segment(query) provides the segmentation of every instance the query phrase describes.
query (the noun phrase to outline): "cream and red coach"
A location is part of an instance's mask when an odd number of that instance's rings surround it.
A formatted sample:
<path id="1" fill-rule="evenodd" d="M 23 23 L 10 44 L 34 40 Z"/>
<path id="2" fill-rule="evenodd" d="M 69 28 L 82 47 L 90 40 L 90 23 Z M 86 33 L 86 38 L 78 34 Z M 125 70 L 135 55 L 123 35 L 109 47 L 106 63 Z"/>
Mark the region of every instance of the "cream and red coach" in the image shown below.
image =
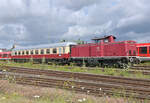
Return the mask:
<path id="1" fill-rule="evenodd" d="M 76 43 L 70 42 L 64 42 L 62 43 L 58 43 L 47 45 L 40 45 L 36 47 L 37 46 L 31 47 L 20 47 L 20 48 L 18 47 L 14 50 L 12 52 L 12 60 L 17 61 L 22 61 L 24 62 L 32 60 L 40 62 L 42 62 L 42 60 L 45 60 L 45 62 L 58 62 L 63 64 L 64 63 L 68 63 L 68 59 L 70 58 L 71 47 L 72 45 L 76 45 Z"/>

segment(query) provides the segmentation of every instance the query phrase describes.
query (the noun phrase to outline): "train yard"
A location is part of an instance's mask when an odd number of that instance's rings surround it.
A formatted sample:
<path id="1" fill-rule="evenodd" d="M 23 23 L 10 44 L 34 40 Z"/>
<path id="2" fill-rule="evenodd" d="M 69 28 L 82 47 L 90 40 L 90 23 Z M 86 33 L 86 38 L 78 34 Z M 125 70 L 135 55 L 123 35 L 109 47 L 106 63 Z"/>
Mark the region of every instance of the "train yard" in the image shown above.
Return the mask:
<path id="1" fill-rule="evenodd" d="M 61 71 L 47 70 L 36 69 L 26 68 L 16 67 L 4 66 L 6 67 L 1 67 L 0 77 L 3 79 L 7 79 L 13 82 L 25 85 L 33 85 L 38 86 L 49 87 L 62 88 L 70 90 L 77 92 L 88 94 L 90 95 L 103 96 L 108 95 L 106 96 L 115 95 L 119 95 L 125 97 L 129 97 L 141 99 L 150 99 L 150 80 L 148 79 L 127 78 L 123 77 L 115 76 L 98 75 L 86 73 L 81 73 L 65 72 Z"/>
<path id="2" fill-rule="evenodd" d="M 1 41 L 0 46 L 0 103 L 150 103 L 150 38 L 149 34 L 150 32 L 149 27 L 150 23 L 148 20 L 149 17 L 150 1 L 146 0 L 127 0 L 112 0 L 108 1 L 92 0 L 69 0 L 71 1 L 63 0 L 27 0 L 16 0 L 12 1 L 4 0 L 0 4 L 1 9 L 0 20 L 1 25 L 0 26 Z"/>

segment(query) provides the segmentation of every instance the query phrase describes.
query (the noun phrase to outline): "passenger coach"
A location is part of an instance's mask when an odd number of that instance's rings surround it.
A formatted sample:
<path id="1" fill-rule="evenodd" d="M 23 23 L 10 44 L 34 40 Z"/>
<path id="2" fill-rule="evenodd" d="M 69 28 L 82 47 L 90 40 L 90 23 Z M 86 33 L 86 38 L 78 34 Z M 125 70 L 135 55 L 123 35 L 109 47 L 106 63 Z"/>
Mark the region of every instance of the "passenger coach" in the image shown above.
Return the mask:
<path id="1" fill-rule="evenodd" d="M 142 61 L 150 61 L 150 43 L 139 43 L 138 45 L 137 43 L 137 47 L 136 45 L 137 49 L 138 55 L 137 55 L 141 62 Z"/>
<path id="2" fill-rule="evenodd" d="M 11 51 L 0 51 L 0 60 L 10 60 L 11 58 Z"/>
<path id="3" fill-rule="evenodd" d="M 53 62 L 68 63 L 68 58 L 70 58 L 71 47 L 72 45 L 76 45 L 76 43 L 70 42 L 64 42 L 62 43 L 58 43 L 47 45 L 41 45 L 37 47 L 33 46 L 35 47 L 27 47 L 29 48 L 25 47 L 26 48 L 22 47 L 18 48 L 17 46 L 12 52 L 12 60 L 16 61 L 20 61 L 24 62 L 28 61 L 33 60 L 33 61 L 42 62 L 43 59 L 46 62 Z"/>

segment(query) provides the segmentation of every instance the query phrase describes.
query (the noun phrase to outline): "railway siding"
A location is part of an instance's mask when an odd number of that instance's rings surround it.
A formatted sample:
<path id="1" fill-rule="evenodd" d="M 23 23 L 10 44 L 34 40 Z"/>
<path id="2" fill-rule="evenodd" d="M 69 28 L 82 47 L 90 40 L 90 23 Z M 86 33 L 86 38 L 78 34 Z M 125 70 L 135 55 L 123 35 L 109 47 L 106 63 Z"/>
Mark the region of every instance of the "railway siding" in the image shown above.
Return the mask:
<path id="1" fill-rule="evenodd" d="M 101 75 L 97 75 L 84 73 L 78 73 L 66 72 L 49 70 L 31 69 L 27 68 L 11 67 L 5 67 L 5 71 L 0 72 L 1 79 L 2 78 L 12 77 L 16 83 L 32 85 L 40 86 L 53 87 L 57 87 L 61 88 L 64 87 L 71 90 L 74 89 L 76 90 L 74 91 L 78 91 L 86 93 L 91 92 L 88 94 L 102 95 L 106 94 L 109 95 L 113 95 L 114 91 L 117 90 L 124 91 L 124 92 L 127 97 L 131 96 L 131 94 L 134 94 L 133 98 L 138 98 L 142 99 L 147 98 L 145 99 L 150 99 L 150 80 L 146 79 L 142 79 L 128 78 L 112 76 Z M 117 92 L 121 95 L 123 95 L 123 93 L 121 93 Z"/>

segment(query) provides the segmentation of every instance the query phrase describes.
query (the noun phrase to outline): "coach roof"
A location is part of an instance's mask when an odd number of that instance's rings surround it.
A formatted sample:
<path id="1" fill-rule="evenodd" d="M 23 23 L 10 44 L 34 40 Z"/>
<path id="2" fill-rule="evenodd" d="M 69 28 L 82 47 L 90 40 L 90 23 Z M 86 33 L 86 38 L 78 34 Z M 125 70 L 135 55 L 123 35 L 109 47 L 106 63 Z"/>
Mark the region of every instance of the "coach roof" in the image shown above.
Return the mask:
<path id="1" fill-rule="evenodd" d="M 19 50 L 23 50 L 34 49 L 47 48 L 52 48 L 61 47 L 73 45 L 77 45 L 77 43 L 73 42 L 61 42 L 63 43 L 59 43 L 47 44 L 40 45 L 32 46 L 27 46 L 29 47 L 25 46 L 16 46 L 16 48 L 12 50 L 15 50 L 13 51 Z"/>

